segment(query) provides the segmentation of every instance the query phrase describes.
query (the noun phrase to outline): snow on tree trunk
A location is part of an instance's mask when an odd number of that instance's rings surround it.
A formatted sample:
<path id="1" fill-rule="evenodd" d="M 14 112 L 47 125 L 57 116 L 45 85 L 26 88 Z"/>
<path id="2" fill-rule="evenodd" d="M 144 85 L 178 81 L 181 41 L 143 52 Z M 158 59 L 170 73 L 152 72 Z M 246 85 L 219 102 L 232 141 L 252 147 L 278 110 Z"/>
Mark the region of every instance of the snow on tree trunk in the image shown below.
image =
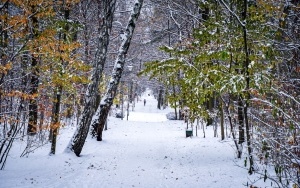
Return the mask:
<path id="1" fill-rule="evenodd" d="M 96 113 L 96 119 L 93 121 L 92 126 L 94 130 L 97 134 L 97 141 L 102 141 L 102 133 L 108 114 L 109 111 L 117 92 L 118 85 L 120 81 L 124 66 L 125 62 L 126 55 L 129 48 L 135 27 L 136 22 L 138 18 L 142 7 L 143 1 L 144 0 L 136 0 L 134 4 L 133 10 L 129 19 L 128 22 L 125 32 L 121 37 L 122 41 L 115 64 L 113 70 L 112 74 L 106 93 L 102 99 Z"/>
<path id="2" fill-rule="evenodd" d="M 244 72 L 246 79 L 245 98 L 244 111 L 245 128 L 246 133 L 247 147 L 249 158 L 249 168 L 248 173 L 251 175 L 254 171 L 254 164 L 252 142 L 251 136 L 251 132 L 248 115 L 248 111 L 250 98 L 250 92 L 249 94 L 250 86 L 250 74 L 249 70 L 250 58 L 248 43 L 249 43 L 247 28 L 245 24 L 243 25 L 242 26 L 243 34 L 244 46 L 245 56 L 244 67 L 243 65 Z M 249 1 L 245 0 L 243 2 L 243 20 L 246 20 L 248 9 L 248 5 Z"/>
<path id="3" fill-rule="evenodd" d="M 106 59 L 107 52 L 109 41 L 109 37 L 112 26 L 114 12 L 115 10 L 116 0 L 106 0 L 102 2 L 103 14 L 102 20 L 100 27 L 100 31 L 98 41 L 98 45 L 97 50 L 93 64 L 93 71 L 91 79 L 91 83 L 88 86 L 85 96 L 84 108 L 81 116 L 78 122 L 77 128 L 72 138 L 65 151 L 68 152 L 73 151 L 78 157 L 81 152 L 87 136 L 89 131 L 90 124 L 93 116 L 96 110 L 95 102 L 99 84 L 103 70 Z"/>

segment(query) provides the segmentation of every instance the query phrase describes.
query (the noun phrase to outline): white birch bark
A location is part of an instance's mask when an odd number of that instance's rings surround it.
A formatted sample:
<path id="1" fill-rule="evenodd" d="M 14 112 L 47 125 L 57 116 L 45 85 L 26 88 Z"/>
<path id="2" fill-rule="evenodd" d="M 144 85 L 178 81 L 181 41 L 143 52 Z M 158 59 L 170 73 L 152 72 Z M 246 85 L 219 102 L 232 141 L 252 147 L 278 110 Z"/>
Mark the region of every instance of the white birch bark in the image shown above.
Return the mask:
<path id="1" fill-rule="evenodd" d="M 85 96 L 84 108 L 81 116 L 78 122 L 77 128 L 74 134 L 65 151 L 68 152 L 73 151 L 78 157 L 80 154 L 82 149 L 89 131 L 91 121 L 96 109 L 95 103 L 96 99 L 96 95 L 98 91 L 98 88 L 106 59 L 107 52 L 109 41 L 109 37 L 112 26 L 113 18 L 114 13 L 115 9 L 116 0 L 103 0 L 102 3 L 103 15 L 101 19 L 102 23 L 100 27 L 100 31 L 98 41 L 98 45 L 93 64 L 93 70 L 91 78 L 91 82 L 88 86 Z"/>
<path id="2" fill-rule="evenodd" d="M 116 95 L 118 86 L 121 78 L 125 62 L 127 52 L 129 48 L 135 27 L 138 18 L 143 4 L 143 0 L 136 0 L 130 17 L 124 34 L 121 36 L 122 40 L 121 46 L 120 46 L 111 77 L 106 93 L 102 99 L 97 109 L 96 116 L 92 124 L 92 126 L 94 130 L 97 134 L 97 139 L 98 141 L 102 141 L 102 132 L 111 106 Z"/>

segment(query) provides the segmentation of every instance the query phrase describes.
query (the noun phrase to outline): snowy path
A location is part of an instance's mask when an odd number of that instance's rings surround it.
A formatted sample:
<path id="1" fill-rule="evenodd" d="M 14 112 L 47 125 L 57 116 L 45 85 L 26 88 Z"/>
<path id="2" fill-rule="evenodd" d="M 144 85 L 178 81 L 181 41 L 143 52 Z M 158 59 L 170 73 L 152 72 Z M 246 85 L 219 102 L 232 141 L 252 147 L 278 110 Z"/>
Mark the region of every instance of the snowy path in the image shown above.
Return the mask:
<path id="1" fill-rule="evenodd" d="M 222 187 L 229 188 L 243 187 L 247 180 L 247 176 L 246 171 L 234 165 L 234 152 L 230 145 L 231 141 L 221 143 L 218 138 L 212 138 L 213 133 L 209 126 L 207 130 L 207 138 L 203 138 L 201 133 L 199 137 L 185 138 L 185 124 L 181 121 L 169 121 L 164 117 L 168 110 L 162 111 L 156 109 L 156 100 L 150 96 L 146 95 L 147 103 L 145 107 L 142 102 L 137 103 L 134 112 L 130 112 L 128 121 L 110 117 L 108 124 L 108 131 L 104 132 L 104 142 L 97 142 L 89 137 L 81 155 L 79 158 L 72 154 L 66 154 L 62 152 L 70 138 L 74 129 L 66 129 L 62 130 L 58 143 L 58 154 L 54 156 L 48 156 L 49 145 L 42 148 L 27 158 L 19 158 L 20 146 L 16 146 L 11 157 L 10 157 L 5 171 L 0 171 L 0 188 L 23 187 L 85 187 L 89 188 L 104 187 L 112 188 L 119 187 L 142 187 L 140 188 L 181 187 L 218 188 Z"/>

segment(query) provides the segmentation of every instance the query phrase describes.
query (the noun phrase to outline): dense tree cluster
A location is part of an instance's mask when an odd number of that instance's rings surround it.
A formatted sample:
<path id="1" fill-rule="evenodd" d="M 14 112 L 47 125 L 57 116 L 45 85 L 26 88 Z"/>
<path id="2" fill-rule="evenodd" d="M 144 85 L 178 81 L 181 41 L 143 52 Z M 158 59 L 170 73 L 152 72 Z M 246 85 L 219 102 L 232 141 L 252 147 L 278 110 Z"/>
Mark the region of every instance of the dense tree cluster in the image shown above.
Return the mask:
<path id="1" fill-rule="evenodd" d="M 143 73 L 148 74 L 160 80 L 168 92 L 168 98 L 173 107 L 189 108 L 188 118 L 192 124 L 197 119 L 204 119 L 207 125 L 213 124 L 217 128 L 221 124 L 221 139 L 226 137 L 224 124 L 229 125 L 230 131 L 236 147 L 237 155 L 240 159 L 246 150 L 245 165 L 248 169 L 249 174 L 255 173 L 261 173 L 263 179 L 271 178 L 279 187 L 298 186 L 300 181 L 299 170 L 300 159 L 299 150 L 299 80 L 298 76 L 299 66 L 299 19 L 299 1 L 246 1 L 224 0 L 208 1 L 188 1 L 198 5 L 199 11 L 192 17 L 198 19 L 198 24 L 192 29 L 193 35 L 179 33 L 179 41 L 174 45 L 166 44 L 161 48 L 169 57 L 147 63 Z M 175 24 L 180 25 L 180 20 L 191 15 L 180 13 L 179 19 L 171 16 L 175 14 L 168 4 L 169 15 L 174 19 Z M 184 10 L 188 10 L 189 5 L 179 5 Z M 179 6 L 178 2 L 173 2 L 174 6 Z"/>
<path id="2" fill-rule="evenodd" d="M 216 137 L 219 124 L 221 131 L 221 139 L 232 136 L 238 158 L 243 158 L 249 174 L 260 173 L 263 180 L 270 179 L 279 187 L 298 186 L 300 182 L 299 87 L 300 57 L 299 52 L 300 4 L 299 0 L 200 0 L 144 0 L 127 1 L 117 0 L 52 0 L 2 0 L 0 4 L 0 157 L 0 167 L 2 170 L 14 140 L 26 138 L 27 146 L 22 156 L 26 155 L 49 141 L 52 142 L 50 154 L 55 154 L 56 137 L 60 127 L 75 122 L 77 129 L 67 149 L 79 156 L 90 129 L 97 140 L 102 141 L 102 131 L 113 102 L 120 103 L 120 95 L 131 92 L 130 100 L 142 92 L 146 86 L 152 89 L 158 101 L 158 109 L 169 105 L 174 108 L 176 119 L 184 119 L 197 130 L 199 123 L 214 126 Z M 133 65 L 133 74 L 125 70 L 128 64 Z"/>

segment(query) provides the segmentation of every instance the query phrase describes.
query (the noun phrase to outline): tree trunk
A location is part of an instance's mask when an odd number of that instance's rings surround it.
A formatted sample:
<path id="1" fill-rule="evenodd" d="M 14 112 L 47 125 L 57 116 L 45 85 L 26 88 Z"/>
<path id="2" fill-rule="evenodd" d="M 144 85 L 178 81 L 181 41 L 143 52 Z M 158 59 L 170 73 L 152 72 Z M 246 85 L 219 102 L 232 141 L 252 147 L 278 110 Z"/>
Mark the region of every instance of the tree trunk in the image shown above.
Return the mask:
<path id="1" fill-rule="evenodd" d="M 131 81 L 130 84 L 130 88 L 129 101 L 132 105 L 133 101 L 133 81 Z"/>
<path id="2" fill-rule="evenodd" d="M 122 37 L 122 43 L 119 49 L 118 55 L 116 60 L 115 63 L 112 74 L 106 93 L 103 98 L 97 110 L 96 114 L 96 118 L 93 122 L 92 125 L 93 129 L 97 132 L 97 141 L 102 141 L 102 133 L 108 114 L 109 111 L 117 92 L 118 85 L 120 81 L 122 74 L 125 62 L 126 55 L 129 48 L 135 27 L 136 22 L 138 18 L 142 7 L 143 1 L 144 0 L 136 0 L 134 4 L 134 7 L 127 25 L 125 32 Z"/>
<path id="3" fill-rule="evenodd" d="M 37 131 L 38 108 L 38 105 L 37 98 L 39 81 L 38 68 L 37 69 L 38 63 L 38 58 L 35 54 L 31 54 L 31 66 L 32 72 L 31 70 L 30 90 L 29 94 L 30 92 L 31 97 L 29 101 L 29 117 L 27 130 L 27 134 L 30 135 L 35 135 Z M 32 35 L 35 39 L 38 35 L 38 19 L 35 15 L 31 17 L 32 27 Z M 35 12 L 35 6 L 32 6 L 32 12 Z"/>
<path id="4" fill-rule="evenodd" d="M 250 128 L 248 117 L 248 111 L 250 96 L 249 90 L 250 88 L 250 76 L 249 69 L 248 69 L 250 61 L 249 56 L 248 41 L 247 32 L 246 23 L 242 25 L 243 31 L 244 47 L 245 55 L 244 72 L 246 79 L 245 97 L 244 112 L 245 126 L 246 132 L 247 146 L 249 158 L 249 162 L 250 164 L 248 172 L 251 175 L 253 173 L 254 169 L 254 163 L 252 153 L 252 148 L 250 132 L 251 131 Z M 246 0 L 244 0 L 243 3 L 243 20 L 246 20 L 247 14 L 248 5 L 248 1 Z"/>
<path id="5" fill-rule="evenodd" d="M 179 110 L 179 119 L 178 117 L 177 108 L 177 104 L 175 101 L 174 105 L 175 115 L 175 120 L 179 120 L 177 119 L 182 120 L 183 118 L 182 117 L 182 113 L 180 109 Z M 176 92 L 175 85 L 173 82 L 171 83 L 173 92 L 174 100 L 176 97 Z"/>
<path id="6" fill-rule="evenodd" d="M 227 114 L 228 122 L 229 122 L 232 135 L 233 140 L 237 150 L 237 158 L 241 158 L 242 154 L 242 153 L 241 149 L 242 150 L 239 146 L 238 142 L 237 142 L 235 134 L 233 125 L 232 120 L 231 114 L 229 110 L 229 108 L 230 102 L 226 103 L 225 103 L 223 99 L 222 99 L 225 104 L 225 109 Z"/>
<path id="7" fill-rule="evenodd" d="M 242 98 L 240 95 L 238 98 L 238 115 L 239 131 L 239 142 L 237 143 L 242 144 L 244 141 L 245 143 L 244 128 L 244 122 L 243 107 L 243 103 Z"/>
<path id="8" fill-rule="evenodd" d="M 240 3 L 241 20 L 239 19 L 237 15 L 232 12 L 231 13 L 232 16 L 236 18 L 238 22 L 242 29 L 242 31 L 244 47 L 243 49 L 245 54 L 245 58 L 243 66 L 243 73 L 245 77 L 246 81 L 246 85 L 244 93 L 244 107 L 243 105 L 244 120 L 246 135 L 247 146 L 250 166 L 248 172 L 250 175 L 252 174 L 254 169 L 254 165 L 252 153 L 252 148 L 250 132 L 250 127 L 248 117 L 248 111 L 250 96 L 249 90 L 250 88 L 250 80 L 249 65 L 250 61 L 249 54 L 248 40 L 247 25 L 248 3 L 248 0 L 244 0 L 242 1 L 238 1 L 238 3 Z M 229 9 L 227 5 L 223 2 L 225 1 L 219 1 L 228 9 Z"/>
<path id="9" fill-rule="evenodd" d="M 212 101 L 213 101 L 211 96 L 209 96 L 208 98 L 207 96 L 206 103 L 206 108 L 210 113 L 212 110 L 213 106 Z M 209 126 L 213 124 L 213 118 L 209 115 L 211 114 L 208 114 L 207 121 L 206 127 L 207 126 Z"/>
<path id="10" fill-rule="evenodd" d="M 0 48 L 1 48 L 0 52 L 0 56 L 1 60 L 0 61 L 2 66 L 8 63 L 8 59 L 7 55 L 8 51 L 8 32 L 6 28 L 8 27 L 8 24 L 7 24 L 9 16 L 8 17 L 8 12 L 9 6 L 8 8 L 9 2 L 10 1 L 6 1 L 2 6 L 2 8 L 1 10 L 3 15 L 7 15 L 4 17 L 6 18 L 2 20 L 0 24 L 0 34 L 1 32 L 0 39 Z M 5 73 L 1 73 L 0 80 L 0 84 L 1 88 L 4 81 Z M 0 96 L 2 96 L 2 92 L 1 90 Z"/>
<path id="11" fill-rule="evenodd" d="M 168 94 L 168 89 L 167 86 L 164 93 L 163 102 L 163 109 L 167 109 L 166 108 L 168 105 L 168 96 L 167 98 Z"/>
<path id="12" fill-rule="evenodd" d="M 109 37 L 112 26 L 113 17 L 115 9 L 116 0 L 106 0 L 101 2 L 102 3 L 103 13 L 99 36 L 98 41 L 98 45 L 93 64 L 93 71 L 91 79 L 91 83 L 89 84 L 85 95 L 84 108 L 81 116 L 78 122 L 77 130 L 75 132 L 69 144 L 66 149 L 66 152 L 73 151 L 78 157 L 81 152 L 87 136 L 89 131 L 89 128 L 91 121 L 96 109 L 95 104 L 96 99 L 96 95 L 98 91 L 98 87 L 101 77 L 106 59 L 107 52 L 109 41 Z"/>
<path id="13" fill-rule="evenodd" d="M 158 101 L 157 108 L 160 109 L 161 109 L 162 93 L 162 89 L 160 87 L 158 97 Z"/>
<path id="14" fill-rule="evenodd" d="M 63 87 L 62 85 L 58 85 L 56 89 L 55 96 L 54 104 L 53 105 L 52 120 L 50 128 L 50 133 L 51 146 L 50 155 L 54 155 L 56 150 L 56 144 L 57 136 L 60 125 L 60 118 L 59 120 L 60 115 L 61 95 L 62 95 Z M 68 22 L 64 27 L 65 27 L 63 32 L 58 35 L 61 36 L 62 33 L 63 35 L 63 39 L 64 43 L 68 43 L 67 37 L 67 33 L 69 33 L 70 29 Z M 70 17 L 70 9 L 65 7 L 69 7 L 68 4 L 64 4 L 66 5 L 63 5 L 64 11 L 63 9 L 64 17 L 64 21 L 68 21 Z M 61 69 L 60 76 L 62 76 L 62 71 L 64 67 L 63 67 L 66 62 L 61 57 Z M 73 36 L 71 40 L 75 40 L 75 38 Z M 61 50 L 61 54 L 65 53 L 63 52 L 65 51 Z M 60 41 L 61 39 L 60 40 L 61 37 L 59 37 Z"/>
<path id="15" fill-rule="evenodd" d="M 56 92 L 56 98 L 54 104 L 55 105 L 54 110 L 54 114 L 52 115 L 53 117 L 51 125 L 52 134 L 51 143 L 51 148 L 50 155 L 54 155 L 56 150 L 56 140 L 58 132 L 59 126 L 59 119 L 60 111 L 61 95 L 62 89 L 63 88 L 59 87 Z"/>
<path id="16" fill-rule="evenodd" d="M 225 131 L 224 124 L 224 117 L 223 104 L 224 103 L 220 102 L 219 109 L 221 114 L 219 115 L 221 116 L 220 119 L 221 133 L 221 140 L 224 140 L 225 138 L 225 133 L 224 129 Z"/>

